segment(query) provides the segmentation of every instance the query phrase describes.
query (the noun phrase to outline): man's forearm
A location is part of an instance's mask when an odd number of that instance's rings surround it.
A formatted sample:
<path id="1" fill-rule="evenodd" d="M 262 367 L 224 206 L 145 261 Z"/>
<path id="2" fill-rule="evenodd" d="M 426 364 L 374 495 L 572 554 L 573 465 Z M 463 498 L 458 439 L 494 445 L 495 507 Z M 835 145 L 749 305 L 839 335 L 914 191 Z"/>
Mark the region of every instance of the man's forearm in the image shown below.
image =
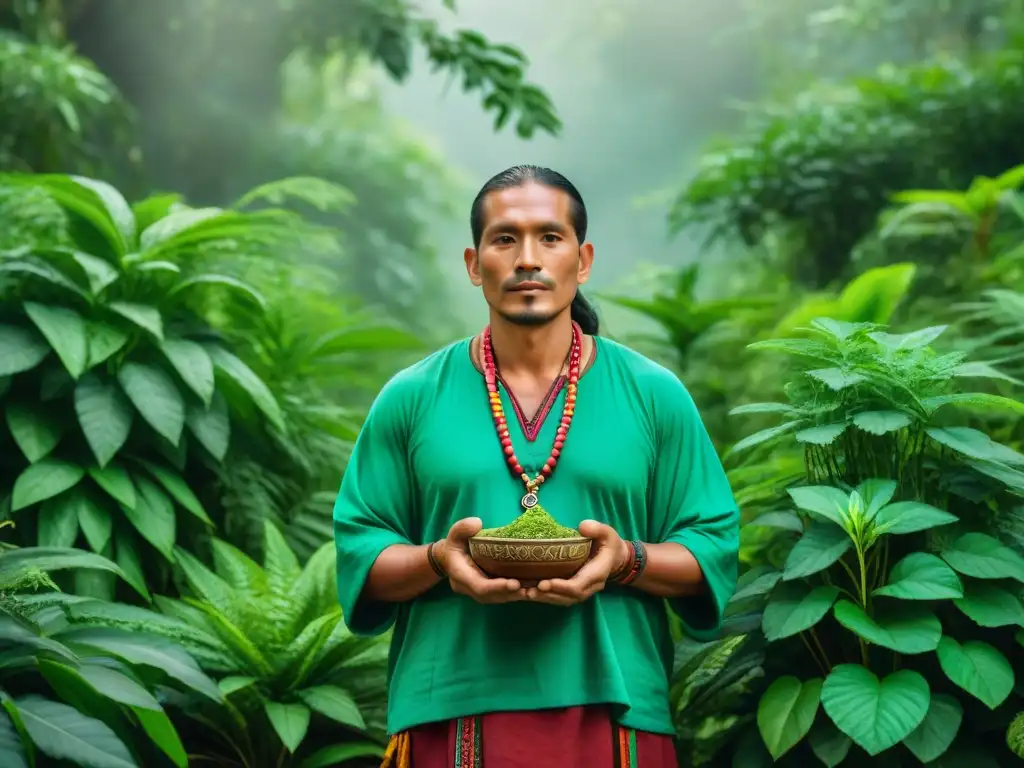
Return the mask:
<path id="1" fill-rule="evenodd" d="M 699 595 L 703 593 L 707 587 L 700 565 L 687 548 L 674 542 L 643 545 L 647 556 L 642 573 L 628 585 L 656 596 L 666 598 L 674 598 Z"/>
<path id="2" fill-rule="evenodd" d="M 439 583 L 440 577 L 435 571 L 428 558 L 428 545 L 411 545 L 395 544 L 384 549 L 374 563 L 367 578 L 363 593 L 363 599 L 383 602 L 400 603 L 415 599 Z"/>

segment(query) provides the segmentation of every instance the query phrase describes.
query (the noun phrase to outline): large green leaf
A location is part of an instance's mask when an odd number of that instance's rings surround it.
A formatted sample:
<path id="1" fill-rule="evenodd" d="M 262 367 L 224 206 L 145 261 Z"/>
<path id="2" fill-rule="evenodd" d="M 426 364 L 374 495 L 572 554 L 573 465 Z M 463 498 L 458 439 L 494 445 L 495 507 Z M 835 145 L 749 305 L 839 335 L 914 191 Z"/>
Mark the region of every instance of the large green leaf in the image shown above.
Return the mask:
<path id="1" fill-rule="evenodd" d="M 58 495 L 77 485 L 86 472 L 83 468 L 63 460 L 52 458 L 45 458 L 27 467 L 15 481 L 12 497 L 12 510 L 17 511 Z"/>
<path id="2" fill-rule="evenodd" d="M 108 305 L 109 309 L 149 333 L 158 340 L 164 340 L 163 318 L 159 310 L 152 306 L 121 302 L 113 302 Z"/>
<path id="3" fill-rule="evenodd" d="M 814 626 L 826 615 L 839 593 L 838 587 L 824 586 L 813 588 L 803 582 L 783 582 L 776 587 L 763 614 L 762 630 L 768 640 L 773 641 L 796 634 Z"/>
<path id="4" fill-rule="evenodd" d="M 88 469 L 89 476 L 109 495 L 123 507 L 134 508 L 137 501 L 137 496 L 135 488 L 127 471 L 121 466 L 114 464 L 101 468 L 92 467 Z"/>
<path id="5" fill-rule="evenodd" d="M 930 428 L 925 431 L 935 441 L 961 454 L 980 461 L 1001 463 L 1016 466 L 1024 465 L 1024 455 L 1006 446 L 995 442 L 985 433 L 975 429 L 966 427 L 950 427 L 946 428 Z"/>
<path id="6" fill-rule="evenodd" d="M 965 614 L 979 625 L 983 627 L 1024 626 L 1024 605 L 1016 595 L 1006 589 L 987 583 L 972 582 L 965 585 L 964 597 L 955 601 L 956 606 Z"/>
<path id="7" fill-rule="evenodd" d="M 940 664 L 944 672 L 951 681 L 964 690 L 981 701 L 992 710 L 998 707 L 1012 692 L 1015 680 L 1013 669 L 1005 656 L 992 646 L 980 641 L 969 641 L 961 645 L 955 640 L 947 636 L 940 641 L 937 651 Z"/>
<path id="8" fill-rule="evenodd" d="M 845 529 L 847 523 L 849 503 L 849 497 L 837 488 L 826 486 L 806 486 L 786 489 L 798 508 L 811 513 L 822 520 L 834 523 Z"/>
<path id="9" fill-rule="evenodd" d="M 150 738 L 172 761 L 179 768 L 188 768 L 189 761 L 187 753 L 176 730 L 167 715 L 162 711 L 155 711 L 134 706 L 133 710 L 140 723 Z"/>
<path id="10" fill-rule="evenodd" d="M 878 511 L 875 521 L 876 529 L 879 534 L 899 535 L 917 532 L 957 522 L 958 518 L 954 515 L 929 505 L 914 501 L 892 503 L 883 507 Z"/>
<path id="11" fill-rule="evenodd" d="M 979 412 L 994 411 L 1007 411 L 1020 414 L 1024 412 L 1024 403 L 997 395 L 982 393 L 955 393 L 946 395 L 941 395 L 924 399 L 921 403 L 929 413 L 933 413 L 943 407 L 949 405 Z"/>
<path id="12" fill-rule="evenodd" d="M 173 550 L 176 539 L 176 516 L 172 502 L 154 483 L 142 476 L 136 476 L 135 481 L 137 486 L 138 494 L 135 508 L 122 507 L 124 513 L 137 531 L 170 561 L 174 560 Z"/>
<path id="13" fill-rule="evenodd" d="M 924 764 L 937 759 L 947 751 L 953 742 L 961 726 L 963 710 L 959 702 L 953 697 L 946 694 L 932 694 L 928 712 L 923 722 L 903 740 L 904 745 Z"/>
<path id="14" fill-rule="evenodd" d="M 155 221 L 140 234 L 140 246 L 143 253 L 154 251 L 160 246 L 167 244 L 177 235 L 190 229 L 205 221 L 217 218 L 223 214 L 223 209 L 210 207 L 199 209 L 182 209 L 171 212 Z"/>
<path id="15" fill-rule="evenodd" d="M 253 402 L 272 424 L 280 430 L 284 430 L 284 422 L 283 415 L 275 398 L 265 383 L 241 360 L 220 346 L 210 345 L 205 347 L 213 361 L 216 369 L 247 393 Z"/>
<path id="16" fill-rule="evenodd" d="M 861 607 L 847 600 L 841 600 L 834 606 L 834 615 L 838 622 L 848 629 L 869 642 L 907 655 L 923 653 L 935 650 L 942 635 L 941 623 L 929 608 L 918 603 L 902 604 L 875 604 L 873 615 L 869 617 Z"/>
<path id="17" fill-rule="evenodd" d="M 33 547 L 24 547 L 0 552 L 0 584 L 6 583 L 28 569 L 36 569 L 46 572 L 72 569 L 85 568 L 110 571 L 122 577 L 125 575 L 115 563 L 102 556 L 81 550 Z"/>
<path id="18" fill-rule="evenodd" d="M 941 552 L 942 558 L 959 573 L 979 579 L 998 579 L 1009 578 L 1024 583 L 1024 557 L 992 537 L 982 533 L 973 532 L 962 535 Z"/>
<path id="19" fill-rule="evenodd" d="M 127 441 L 132 426 L 133 414 L 130 403 L 120 388 L 114 382 L 104 381 L 91 373 L 79 380 L 75 390 L 75 408 L 81 428 L 100 468 L 105 467 Z"/>
<path id="20" fill-rule="evenodd" d="M 115 547 L 115 560 L 125 575 L 125 580 L 141 595 L 148 601 L 153 600 L 146 585 L 146 580 L 139 553 L 139 544 L 131 531 L 126 528 L 115 529 L 114 535 Z"/>
<path id="21" fill-rule="evenodd" d="M 738 587 L 729 602 L 738 602 L 747 599 L 767 594 L 772 591 L 783 575 L 777 571 L 768 571 L 770 572 L 760 574 L 743 585 Z M 748 571 L 747 576 L 752 572 Z"/>
<path id="22" fill-rule="evenodd" d="M 311 712 L 307 706 L 299 703 L 291 703 L 287 704 L 269 701 L 265 703 L 265 711 L 274 729 L 289 752 L 294 754 L 304 739 L 308 730 Z"/>
<path id="23" fill-rule="evenodd" d="M 33 369 L 48 355 L 50 348 L 48 344 L 35 333 L 27 329 L 15 326 L 0 324 L 0 376 L 7 376 Z"/>
<path id="24" fill-rule="evenodd" d="M 217 702 L 223 701 L 223 697 L 215 683 L 204 674 L 193 659 L 177 643 L 150 634 L 110 628 L 72 627 L 56 634 L 55 638 L 71 647 L 82 647 L 104 651 L 118 657 L 131 664 L 138 664 L 158 671 Z"/>
<path id="25" fill-rule="evenodd" d="M 879 331 L 868 333 L 868 337 L 877 343 L 894 351 L 919 349 L 929 345 L 949 327 L 945 325 L 934 326 L 903 334 L 896 335 Z"/>
<path id="26" fill-rule="evenodd" d="M 37 462 L 50 454 L 59 442 L 63 434 L 63 425 L 51 414 L 36 406 L 13 402 L 6 409 L 6 421 L 15 442 L 30 463 Z"/>
<path id="27" fill-rule="evenodd" d="M 806 736 L 816 716 L 819 705 L 822 680 L 817 678 L 802 682 L 796 677 L 787 675 L 776 679 L 760 698 L 757 714 L 757 723 L 763 741 L 775 761 L 788 752 Z"/>
<path id="28" fill-rule="evenodd" d="M 823 446 L 832 444 L 849 426 L 845 423 L 836 423 L 832 424 L 815 426 L 797 431 L 794 436 L 797 442 Z"/>
<path id="29" fill-rule="evenodd" d="M 853 541 L 845 530 L 829 522 L 813 521 L 789 553 L 785 564 L 784 577 L 787 581 L 812 575 L 829 567 L 840 559 L 853 545 Z"/>
<path id="30" fill-rule="evenodd" d="M 330 685 L 318 685 L 299 691 L 298 695 L 312 710 L 316 711 L 337 722 L 359 731 L 366 730 L 366 724 L 358 705 L 350 693 L 336 686 Z"/>
<path id="31" fill-rule="evenodd" d="M 192 404 L 188 404 L 186 415 L 186 423 L 189 429 L 205 450 L 218 461 L 222 461 L 226 455 L 230 443 L 231 427 L 227 403 L 220 394 L 215 392 L 210 407 L 205 410 L 198 406 Z"/>
<path id="32" fill-rule="evenodd" d="M 98 296 L 108 287 L 119 279 L 121 273 L 110 262 L 87 253 L 70 249 L 57 248 L 46 251 L 46 255 L 50 257 L 64 257 L 65 261 L 69 259 L 78 268 L 88 284 L 89 290 L 93 296 Z"/>
<path id="33" fill-rule="evenodd" d="M 182 379 L 208 407 L 211 403 L 215 387 L 215 375 L 213 362 L 203 347 L 198 343 L 185 339 L 166 339 L 161 346 L 162 351 Z"/>
<path id="34" fill-rule="evenodd" d="M 736 443 L 729 449 L 729 453 L 734 454 L 780 437 L 806 423 L 804 419 L 800 419 L 784 423 L 784 424 L 762 430 L 746 437 Z"/>
<path id="35" fill-rule="evenodd" d="M 111 728 L 101 721 L 87 716 L 70 706 L 35 696 L 27 696 L 14 701 L 26 730 L 37 748 L 47 756 L 60 760 L 65 760 L 83 768 L 136 768 L 137 764 L 129 751 Z"/>
<path id="36" fill-rule="evenodd" d="M 808 737 L 808 742 L 815 756 L 828 768 L 834 768 L 842 763 L 846 758 L 852 745 L 852 740 L 844 733 L 838 730 L 829 718 L 822 718 L 813 726 Z"/>
<path id="37" fill-rule="evenodd" d="M 86 293 L 75 281 L 71 279 L 63 272 L 50 264 L 40 261 L 19 260 L 14 258 L 5 258 L 0 263 L 0 273 L 13 274 L 19 276 L 27 275 L 33 278 L 37 278 L 53 287 L 69 291 L 79 297 L 86 298 Z"/>
<path id="38" fill-rule="evenodd" d="M 104 211 L 118 234 L 121 246 L 118 255 L 124 255 L 134 242 L 136 233 L 135 215 L 131 207 L 117 189 L 106 182 L 81 176 L 68 176 L 69 179 L 92 192 L 100 202 Z"/>
<path id="39" fill-rule="evenodd" d="M 24 306 L 26 313 L 55 351 L 70 375 L 76 379 L 85 371 L 88 360 L 88 345 L 85 322 L 79 314 L 68 307 L 45 305 L 27 301 Z"/>
<path id="40" fill-rule="evenodd" d="M 874 590 L 873 595 L 898 598 L 904 600 L 926 600 L 955 599 L 963 596 L 963 588 L 959 577 L 945 562 L 935 555 L 917 552 L 906 556 L 895 565 L 890 573 L 888 583 L 884 586 Z"/>
<path id="41" fill-rule="evenodd" d="M 77 501 L 78 521 L 83 534 L 90 547 L 94 552 L 103 552 L 111 539 L 113 528 L 113 518 L 108 509 L 96 503 L 89 493 L 79 493 Z"/>
<path id="42" fill-rule="evenodd" d="M 88 364 L 90 368 L 102 363 L 121 350 L 128 341 L 128 335 L 117 327 L 98 321 L 89 321 L 87 326 L 89 351 L 88 356 Z"/>
<path id="43" fill-rule="evenodd" d="M 180 282 L 168 293 L 168 298 L 172 298 L 186 291 L 204 286 L 216 286 L 229 289 L 240 294 L 251 302 L 260 310 L 266 309 L 267 301 L 263 295 L 251 285 L 237 278 L 225 275 L 208 273 L 194 276 Z"/>
<path id="44" fill-rule="evenodd" d="M 214 525 L 209 517 L 199 500 L 185 481 L 181 476 L 165 468 L 150 462 L 141 462 L 146 469 L 181 506 L 208 525 Z"/>
<path id="45" fill-rule="evenodd" d="M 134 680 L 114 669 L 96 664 L 82 664 L 76 668 L 67 664 L 40 660 L 40 670 L 50 679 L 53 675 L 73 678 L 80 684 L 84 684 L 106 697 L 121 704 L 140 707 L 157 711 L 163 710 L 151 693 Z M 61 693 L 59 684 L 55 684 L 54 688 Z"/>
<path id="46" fill-rule="evenodd" d="M 53 548 L 68 548 L 73 546 L 77 538 L 79 528 L 77 507 L 72 500 L 77 489 L 73 489 L 67 493 L 47 500 L 43 502 L 38 513 L 37 544 L 42 547 Z"/>
<path id="47" fill-rule="evenodd" d="M 899 743 L 915 730 L 924 720 L 930 704 L 930 691 L 927 681 L 917 672 L 910 670 L 895 672 L 881 681 L 870 671 L 859 665 L 842 664 L 834 667 L 822 686 L 821 701 L 826 712 L 836 725 L 871 756 L 875 756 Z"/>
<path id="48" fill-rule="evenodd" d="M 119 382 L 138 412 L 151 427 L 173 445 L 178 446 L 184 425 L 185 411 L 184 400 L 173 379 L 160 367 L 130 362 L 121 367 L 118 373 Z"/>
<path id="49" fill-rule="evenodd" d="M 853 424 L 860 429 L 875 435 L 881 435 L 901 429 L 911 424 L 911 418 L 902 412 L 894 411 L 867 411 L 858 413 L 853 418 Z"/>
<path id="50" fill-rule="evenodd" d="M 855 489 L 863 501 L 864 507 L 864 518 L 868 520 L 874 520 L 880 510 L 890 502 L 897 489 L 897 482 L 888 479 L 870 478 L 860 483 Z"/>
<path id="51" fill-rule="evenodd" d="M 6 712 L 0 711 L 0 764 L 8 768 L 29 768 L 26 752 L 17 729 Z"/>
<path id="52" fill-rule="evenodd" d="M 860 383 L 865 380 L 864 376 L 855 372 L 845 371 L 840 368 L 832 368 L 812 370 L 806 371 L 806 374 L 824 383 L 833 391 L 840 391 L 856 384 Z"/>

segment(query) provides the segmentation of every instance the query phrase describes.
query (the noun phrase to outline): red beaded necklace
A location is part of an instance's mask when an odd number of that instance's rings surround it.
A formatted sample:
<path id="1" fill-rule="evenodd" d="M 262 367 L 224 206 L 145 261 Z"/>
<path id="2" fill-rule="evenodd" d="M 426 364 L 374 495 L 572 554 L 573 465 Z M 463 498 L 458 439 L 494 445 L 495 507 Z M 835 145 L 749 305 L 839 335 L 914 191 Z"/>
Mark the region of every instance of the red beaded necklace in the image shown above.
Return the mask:
<path id="1" fill-rule="evenodd" d="M 538 505 L 538 491 L 541 484 L 552 474 L 564 444 L 575 410 L 581 361 L 582 332 L 578 324 L 573 323 L 573 337 L 569 356 L 567 392 L 561 420 L 556 432 L 555 440 L 550 456 L 538 474 L 532 479 L 525 471 L 515 454 L 498 390 L 498 377 L 494 356 L 490 325 L 484 329 L 481 347 L 484 369 L 484 375 L 491 409 L 497 432 L 509 467 L 525 483 L 526 491 L 521 502 L 525 510 Z"/>

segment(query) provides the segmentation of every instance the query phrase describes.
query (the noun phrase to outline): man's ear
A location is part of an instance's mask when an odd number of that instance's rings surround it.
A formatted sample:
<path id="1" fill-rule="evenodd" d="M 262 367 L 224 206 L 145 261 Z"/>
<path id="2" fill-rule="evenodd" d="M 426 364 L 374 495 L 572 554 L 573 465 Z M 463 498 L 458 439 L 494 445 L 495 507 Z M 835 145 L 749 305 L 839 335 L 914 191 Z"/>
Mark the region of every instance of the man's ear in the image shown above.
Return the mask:
<path id="1" fill-rule="evenodd" d="M 479 267 L 479 258 L 477 250 L 473 248 L 466 248 L 464 252 L 464 257 L 466 270 L 472 284 L 479 288 L 482 284 L 482 279 Z"/>
<path id="2" fill-rule="evenodd" d="M 592 243 L 586 242 L 579 248 L 579 258 L 577 276 L 577 283 L 581 285 L 587 282 L 591 274 L 594 256 L 594 249 Z"/>

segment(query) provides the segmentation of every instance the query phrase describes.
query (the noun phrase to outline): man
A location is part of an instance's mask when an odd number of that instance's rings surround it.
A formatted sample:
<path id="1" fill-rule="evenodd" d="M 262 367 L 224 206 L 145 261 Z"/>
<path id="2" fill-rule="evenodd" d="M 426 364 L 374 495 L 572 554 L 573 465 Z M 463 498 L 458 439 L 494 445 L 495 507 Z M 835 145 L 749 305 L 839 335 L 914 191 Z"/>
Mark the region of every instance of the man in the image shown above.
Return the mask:
<path id="1" fill-rule="evenodd" d="M 589 277 L 595 249 L 585 239 L 588 218 L 581 196 L 566 178 L 548 169 L 526 166 L 507 170 L 488 181 L 472 205 L 471 224 L 474 246 L 465 250 L 466 271 L 490 307 L 490 324 L 481 335 L 452 344 L 396 375 L 381 391 L 365 422 L 343 480 L 334 513 L 339 595 L 346 621 L 355 633 L 376 634 L 394 627 L 390 650 L 388 728 L 393 735 L 384 766 L 404 768 L 676 768 L 667 687 L 673 656 L 665 599 L 694 636 L 717 630 L 737 576 L 738 512 L 724 472 L 688 391 L 671 372 L 625 347 L 597 336 L 597 317 L 577 290 Z M 484 574 L 469 557 L 467 540 L 480 530 L 510 523 L 538 498 L 553 518 L 597 542 L 591 560 L 571 579 L 543 581 L 532 587 Z"/>

